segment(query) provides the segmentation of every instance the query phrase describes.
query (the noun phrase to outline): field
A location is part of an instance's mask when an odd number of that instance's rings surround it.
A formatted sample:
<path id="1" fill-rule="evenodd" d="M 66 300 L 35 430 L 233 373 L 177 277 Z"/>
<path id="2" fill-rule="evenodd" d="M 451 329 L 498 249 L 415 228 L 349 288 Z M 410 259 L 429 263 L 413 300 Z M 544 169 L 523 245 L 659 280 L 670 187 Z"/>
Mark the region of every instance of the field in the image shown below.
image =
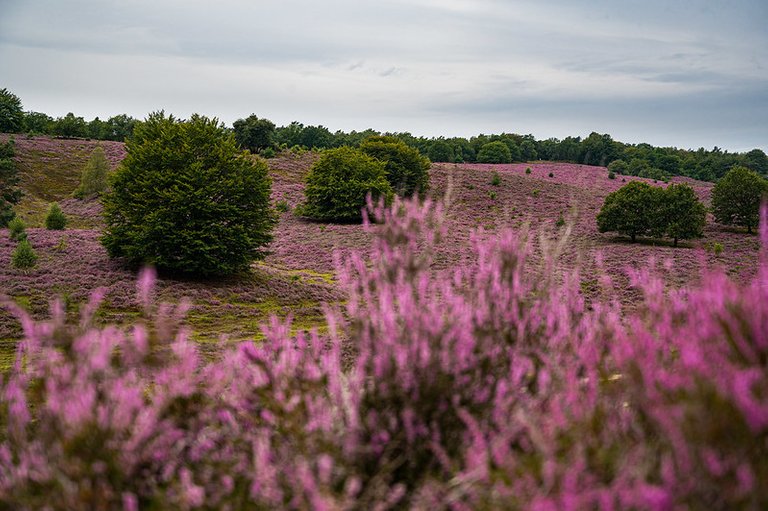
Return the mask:
<path id="1" fill-rule="evenodd" d="M 573 226 L 560 262 L 565 268 L 582 268 L 582 289 L 588 296 L 597 289 L 597 272 L 611 276 L 626 307 L 631 308 L 639 295 L 631 289 L 625 271 L 628 266 L 644 265 L 652 260 L 664 264 L 667 282 L 676 287 L 694 284 L 704 266 L 721 265 L 739 281 L 753 277 L 757 264 L 758 238 L 708 222 L 704 238 L 673 249 L 667 241 L 647 240 L 637 243 L 598 232 L 594 219 L 606 195 L 622 186 L 628 178 L 609 179 L 606 168 L 560 163 L 538 162 L 506 165 L 468 164 L 433 164 L 431 171 L 430 197 L 448 200 L 448 236 L 440 246 L 435 270 L 447 268 L 469 257 L 470 233 L 479 229 L 488 237 L 505 226 L 528 230 L 536 244 L 540 236 L 556 239 Z M 325 328 L 322 305 L 343 300 L 335 286 L 334 253 L 342 257 L 352 251 L 367 251 L 373 235 L 361 226 L 308 222 L 291 213 L 302 200 L 303 178 L 317 155 L 289 153 L 269 161 L 273 183 L 273 201 L 286 200 L 291 210 L 282 213 L 268 257 L 255 265 L 252 273 L 245 277 L 204 281 L 161 279 L 157 288 L 160 300 L 174 302 L 185 296 L 194 303 L 188 319 L 195 338 L 213 352 L 222 343 L 261 337 L 260 326 L 272 315 L 293 317 L 295 329 Z M 96 201 L 81 201 L 71 197 L 90 152 L 98 145 L 95 141 L 16 137 L 16 151 L 25 197 L 17 209 L 29 227 L 29 238 L 41 257 L 38 267 L 26 272 L 10 268 L 10 255 L 14 245 L 7 235 L 0 236 L 0 290 L 39 318 L 46 317 L 50 298 L 61 297 L 72 314 L 98 286 L 107 289 L 106 301 L 98 316 L 106 322 L 124 322 L 139 314 L 134 297 L 134 274 L 108 258 L 99 242 L 101 205 Z M 0 319 L 3 365 L 7 366 L 21 330 L 14 320 L 4 314 Z M 58 200 L 71 221 L 66 231 L 46 231 L 41 225 L 48 203 Z M 114 168 L 126 153 L 121 143 L 100 142 Z M 679 178 L 692 185 L 702 200 L 708 202 L 712 184 Z M 716 242 L 724 247 L 720 255 L 711 250 Z M 500 184 L 490 184 L 494 171 L 500 176 Z M 594 263 L 598 252 L 602 257 L 601 270 Z"/>

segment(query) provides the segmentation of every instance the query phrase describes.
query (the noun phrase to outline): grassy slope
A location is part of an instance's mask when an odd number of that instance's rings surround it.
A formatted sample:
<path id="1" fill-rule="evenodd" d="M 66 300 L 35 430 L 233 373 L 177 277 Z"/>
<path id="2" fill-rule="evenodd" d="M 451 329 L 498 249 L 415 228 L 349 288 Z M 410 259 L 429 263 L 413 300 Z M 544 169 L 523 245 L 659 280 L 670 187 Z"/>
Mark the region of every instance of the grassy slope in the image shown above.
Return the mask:
<path id="1" fill-rule="evenodd" d="M 573 222 L 573 235 L 562 258 L 563 267 L 581 266 L 583 289 L 596 297 L 598 289 L 594 259 L 597 252 L 603 253 L 603 270 L 615 281 L 619 297 L 630 306 L 637 298 L 623 273 L 627 265 L 645 264 L 651 257 L 672 263 L 666 275 L 675 286 L 694 283 L 704 265 L 721 264 L 739 279 L 752 274 L 757 263 L 758 238 L 709 224 L 704 238 L 674 250 L 666 241 L 650 240 L 637 244 L 597 232 L 594 218 L 606 195 L 626 183 L 621 178 L 610 181 L 604 168 L 565 164 L 538 163 L 496 166 L 437 164 L 431 170 L 431 194 L 438 199 L 451 190 L 448 237 L 440 251 L 436 267 L 445 268 L 468 257 L 470 232 L 482 227 L 489 236 L 501 227 L 530 228 L 536 244 L 541 233 L 556 237 L 565 228 L 556 224 L 561 216 Z M 133 298 L 134 275 L 108 259 L 98 242 L 101 209 L 97 202 L 83 202 L 68 198 L 78 183 L 80 172 L 96 142 L 21 138 L 17 140 L 17 155 L 26 196 L 18 210 L 31 226 L 40 226 L 49 201 L 58 200 L 76 228 L 61 233 L 30 228 L 30 239 L 42 257 L 38 268 L 26 274 L 10 268 L 9 261 L 13 245 L 4 233 L 0 234 L 0 288 L 39 317 L 45 316 L 49 297 L 64 296 L 73 313 L 93 289 L 102 285 L 109 290 L 100 317 L 110 321 L 129 320 L 139 314 Z M 334 285 L 334 251 L 366 250 L 373 235 L 358 225 L 339 225 L 305 222 L 289 211 L 281 215 L 269 257 L 258 263 L 250 277 L 207 282 L 161 280 L 159 287 L 160 298 L 173 302 L 186 295 L 194 302 L 189 317 L 194 336 L 211 347 L 222 333 L 234 340 L 259 336 L 259 327 L 272 313 L 282 317 L 292 313 L 297 328 L 323 327 L 322 303 L 341 299 Z M 303 178 L 316 157 L 312 154 L 288 155 L 270 161 L 274 201 L 285 200 L 293 208 L 302 200 Z M 0 343 L 4 340 L 6 357 L 20 333 L 14 321 L 0 315 Z M 105 149 L 115 166 L 124 153 L 123 144 L 109 144 Z M 689 181 L 703 200 L 708 201 L 712 184 Z M 724 252 L 719 255 L 701 249 L 722 243 Z M 490 183 L 494 170 L 502 179 L 497 187 Z"/>

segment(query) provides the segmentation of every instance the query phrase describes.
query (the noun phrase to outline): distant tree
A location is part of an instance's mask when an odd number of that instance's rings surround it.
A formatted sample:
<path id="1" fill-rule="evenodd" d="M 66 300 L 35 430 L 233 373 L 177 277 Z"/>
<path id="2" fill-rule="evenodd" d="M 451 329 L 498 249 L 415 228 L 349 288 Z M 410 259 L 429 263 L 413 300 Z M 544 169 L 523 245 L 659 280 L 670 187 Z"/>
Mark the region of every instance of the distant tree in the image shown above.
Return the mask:
<path id="1" fill-rule="evenodd" d="M 620 175 L 628 174 L 628 166 L 626 162 L 622 160 L 618 159 L 611 162 L 607 167 L 609 172 L 613 172 L 616 174 L 622 174 Z"/>
<path id="2" fill-rule="evenodd" d="M 712 192 L 712 208 L 716 221 L 722 224 L 746 227 L 749 233 L 759 224 L 759 210 L 761 201 L 768 190 L 768 182 L 754 171 L 741 166 L 735 166 L 721 179 L 715 185 Z"/>
<path id="3" fill-rule="evenodd" d="M 510 162 L 523 161 L 522 152 L 519 146 L 516 141 L 512 138 L 508 136 L 503 136 L 497 139 L 504 143 L 509 148 L 510 152 Z"/>
<path id="4" fill-rule="evenodd" d="M 0 227 L 5 227 L 15 216 L 13 206 L 19 202 L 22 196 L 22 192 L 18 187 L 19 182 L 18 171 L 13 159 L 14 153 L 14 142 L 11 140 L 5 143 L 0 143 Z"/>
<path id="5" fill-rule="evenodd" d="M 585 165 L 605 166 L 618 157 L 618 146 L 615 144 L 610 135 L 606 134 L 599 134 L 593 131 L 588 137 L 581 142 L 581 152 L 582 156 L 581 161 Z"/>
<path id="6" fill-rule="evenodd" d="M 632 181 L 615 192 L 608 194 L 602 207 L 597 216 L 598 227 L 600 232 L 617 232 L 622 235 L 629 236 L 634 243 L 637 236 L 654 235 L 659 235 L 663 233 L 663 227 L 659 225 L 659 205 L 662 199 L 663 189 L 659 187 L 653 187 L 649 184 L 637 181 Z"/>
<path id="7" fill-rule="evenodd" d="M 45 218 L 45 225 L 47 230 L 64 230 L 68 222 L 69 221 L 61 209 L 58 203 L 54 202 L 50 207 Z"/>
<path id="8" fill-rule="evenodd" d="M 233 128 L 236 140 L 241 148 L 250 150 L 251 152 L 256 153 L 268 148 L 272 147 L 274 143 L 273 139 L 275 131 L 275 124 L 267 119 L 260 119 L 254 114 L 252 114 L 244 119 L 238 119 L 233 124 Z"/>
<path id="9" fill-rule="evenodd" d="M 320 125 L 321 126 L 307 126 L 302 129 L 299 144 L 309 149 L 323 149 L 333 147 L 334 143 L 334 138 L 332 133 L 324 126 Z"/>
<path id="10" fill-rule="evenodd" d="M 429 159 L 434 162 L 453 162 L 455 158 L 454 152 L 452 146 L 444 140 L 434 140 L 429 148 L 428 155 Z"/>
<path id="11" fill-rule="evenodd" d="M 537 151 L 534 142 L 526 139 L 520 144 L 521 158 L 524 161 L 530 161 L 537 160 L 539 156 Z"/>
<path id="12" fill-rule="evenodd" d="M 508 145 L 500 141 L 494 141 L 483 145 L 477 155 L 477 161 L 480 163 L 511 163 L 512 160 L 512 156 L 510 151 Z"/>
<path id="13" fill-rule="evenodd" d="M 233 134 L 216 120 L 194 114 L 188 121 L 182 121 L 158 111 L 137 125 L 132 136 L 126 141 L 127 155 L 111 180 L 111 189 L 103 198 L 106 228 L 102 241 L 111 257 L 121 257 L 133 265 L 151 264 L 162 270 L 201 276 L 224 275 L 247 270 L 253 261 L 265 255 L 263 248 L 270 240 L 275 217 L 270 205 L 271 184 L 265 160 L 251 158 L 237 147 Z"/>
<path id="14" fill-rule="evenodd" d="M 98 140 L 108 140 L 110 133 L 110 127 L 108 122 L 100 120 L 99 117 L 95 117 L 93 120 L 87 123 L 87 137 Z"/>
<path id="15" fill-rule="evenodd" d="M 427 190 L 429 183 L 429 175 L 430 161 L 426 158 L 422 157 L 418 150 L 393 137 L 375 136 L 364 141 L 360 146 L 360 150 L 366 154 L 385 163 L 386 177 L 395 193 L 401 196 L 409 196 L 415 194 L 423 194 Z"/>
<path id="16" fill-rule="evenodd" d="M 64 137 L 80 138 L 84 138 L 88 136 L 88 127 L 86 121 L 81 117 L 76 117 L 73 113 L 69 112 L 66 116 L 57 118 L 54 122 L 52 128 L 53 134 Z"/>
<path id="17" fill-rule="evenodd" d="M 24 115 L 20 98 L 5 88 L 0 89 L 0 132 L 9 133 L 18 133 L 22 131 L 23 127 Z"/>
<path id="18" fill-rule="evenodd" d="M 110 168 L 103 148 L 99 146 L 94 149 L 82 173 L 80 185 L 74 192 L 74 196 L 81 199 L 96 196 L 105 191 L 107 187 L 107 175 Z"/>
<path id="19" fill-rule="evenodd" d="M 106 122 L 108 126 L 108 133 L 105 139 L 115 141 L 124 141 L 131 136 L 138 122 L 140 121 L 126 114 L 120 114 L 109 118 Z"/>
<path id="20" fill-rule="evenodd" d="M 294 121 L 287 126 L 281 126 L 275 129 L 274 140 L 278 145 L 289 148 L 301 144 L 302 133 L 304 129 L 304 124 Z"/>
<path id="21" fill-rule="evenodd" d="M 385 163 L 370 156 L 360 150 L 347 147 L 326 150 L 311 168 L 306 180 L 305 194 L 306 200 L 296 211 L 299 215 L 318 220 L 333 221 L 359 221 L 361 217 L 361 210 L 365 206 L 367 194 L 371 194 L 374 199 L 383 198 L 388 201 L 394 193 L 386 177 Z"/>
<path id="22" fill-rule="evenodd" d="M 25 132 L 37 134 L 51 134 L 54 119 L 46 114 L 38 112 L 29 111 L 24 114 L 23 128 Z"/>
<path id="23" fill-rule="evenodd" d="M 768 174 L 768 157 L 761 149 L 753 149 L 742 156 L 742 165 L 764 176 Z"/>
<path id="24" fill-rule="evenodd" d="M 663 228 L 666 236 L 673 239 L 675 248 L 679 239 L 702 238 L 706 219 L 706 208 L 699 200 L 691 186 L 684 184 L 671 184 L 663 191 L 663 197 L 659 205 L 659 218 L 656 225 Z"/>

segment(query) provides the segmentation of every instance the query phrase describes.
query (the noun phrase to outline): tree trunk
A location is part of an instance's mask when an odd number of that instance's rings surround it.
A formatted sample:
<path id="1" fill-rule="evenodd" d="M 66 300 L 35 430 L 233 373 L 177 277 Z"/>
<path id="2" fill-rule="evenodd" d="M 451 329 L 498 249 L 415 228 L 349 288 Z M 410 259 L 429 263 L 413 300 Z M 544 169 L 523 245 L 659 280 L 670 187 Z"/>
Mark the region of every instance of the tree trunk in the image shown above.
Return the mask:
<path id="1" fill-rule="evenodd" d="M 673 247 L 677 247 L 678 245 L 678 238 L 674 238 L 673 245 Z"/>
<path id="2" fill-rule="evenodd" d="M 636 235 L 637 234 L 633 233 L 631 235 L 631 241 L 634 243 L 636 240 Z"/>

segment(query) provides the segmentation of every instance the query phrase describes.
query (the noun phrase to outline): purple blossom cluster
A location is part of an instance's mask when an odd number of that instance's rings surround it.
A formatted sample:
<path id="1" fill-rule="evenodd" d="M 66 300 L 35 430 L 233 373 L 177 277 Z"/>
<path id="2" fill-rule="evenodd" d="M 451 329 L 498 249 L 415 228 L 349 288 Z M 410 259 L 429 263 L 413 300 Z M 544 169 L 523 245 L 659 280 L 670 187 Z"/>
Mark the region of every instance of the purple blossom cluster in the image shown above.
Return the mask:
<path id="1" fill-rule="evenodd" d="M 67 322 L 61 303 L 54 303 L 49 321 L 37 322 L 11 303 L 25 330 L 14 369 L 0 383 L 0 504 L 15 509 L 457 509 L 761 509 L 768 505 L 768 248 L 768 214 L 763 211 L 761 261 L 757 273 L 745 282 L 735 282 L 716 268 L 702 274 L 699 286 L 670 291 L 652 268 L 629 269 L 628 279 L 641 293 L 641 307 L 623 316 L 611 275 L 601 273 L 598 286 L 605 299 L 588 304 L 583 295 L 578 265 L 563 272 L 558 262 L 564 246 L 557 238 L 534 241 L 519 230 L 503 229 L 491 236 L 475 230 L 471 243 L 472 257 L 463 263 L 435 270 L 435 259 L 452 226 L 443 204 L 426 201 L 371 208 L 376 223 L 370 252 L 338 256 L 339 283 L 348 296 L 343 310 L 327 309 L 329 336 L 290 334 L 290 323 L 275 319 L 263 327 L 264 343 L 243 342 L 211 362 L 202 357 L 182 323 L 189 304 L 153 305 L 154 276 L 147 270 L 139 278 L 137 293 L 143 316 L 128 328 L 93 326 L 92 317 L 104 293 L 94 293 L 75 324 Z M 343 338 L 356 348 L 350 365 L 342 365 Z"/>

